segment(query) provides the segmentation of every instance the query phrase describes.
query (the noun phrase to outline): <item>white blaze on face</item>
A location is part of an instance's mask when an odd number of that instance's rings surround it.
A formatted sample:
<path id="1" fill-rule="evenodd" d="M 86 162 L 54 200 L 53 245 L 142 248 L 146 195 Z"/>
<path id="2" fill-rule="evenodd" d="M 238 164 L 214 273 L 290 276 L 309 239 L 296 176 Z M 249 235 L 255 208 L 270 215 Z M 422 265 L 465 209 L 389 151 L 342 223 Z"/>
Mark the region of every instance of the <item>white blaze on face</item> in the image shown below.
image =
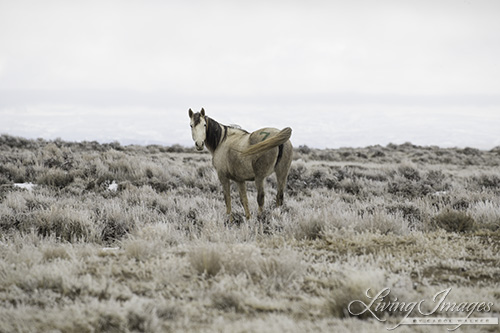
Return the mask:
<path id="1" fill-rule="evenodd" d="M 195 148 L 199 151 L 203 150 L 206 137 L 206 120 L 204 115 L 204 111 L 202 108 L 202 112 L 194 114 L 191 110 L 189 110 L 190 122 L 192 138 L 195 143 Z"/>

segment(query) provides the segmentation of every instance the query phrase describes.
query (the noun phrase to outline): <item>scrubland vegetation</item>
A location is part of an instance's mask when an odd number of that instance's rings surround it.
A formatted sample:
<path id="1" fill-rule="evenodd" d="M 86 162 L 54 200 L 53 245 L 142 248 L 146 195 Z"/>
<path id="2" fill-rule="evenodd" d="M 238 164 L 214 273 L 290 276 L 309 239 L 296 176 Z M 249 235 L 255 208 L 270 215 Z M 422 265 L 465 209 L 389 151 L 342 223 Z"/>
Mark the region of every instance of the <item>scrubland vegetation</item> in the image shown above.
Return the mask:
<path id="1" fill-rule="evenodd" d="M 247 185 L 253 218 L 246 222 L 235 187 L 233 191 L 234 222 L 228 223 L 220 186 L 209 155 L 178 146 L 125 146 L 92 142 L 72 143 L 60 141 L 29 140 L 3 135 L 0 139 L 0 332 L 175 332 L 186 331 L 243 332 L 364 332 L 385 331 L 399 322 L 404 315 L 392 312 L 382 313 L 387 322 L 379 322 L 370 315 L 351 316 L 347 305 L 354 300 L 369 302 L 365 294 L 368 287 L 374 292 L 390 287 L 392 299 L 407 302 L 426 300 L 429 304 L 437 292 L 451 287 L 449 302 L 492 302 L 491 311 L 471 316 L 500 317 L 500 148 L 487 151 L 414 146 L 410 144 L 366 147 L 362 149 L 315 150 L 304 146 L 296 147 L 283 208 L 275 208 L 273 200 L 276 193 L 275 178 L 270 177 L 266 185 L 266 210 L 264 216 L 257 217 L 256 191 L 252 184 Z M 400 326 L 397 332 L 444 332 L 451 326 Z M 498 331 L 498 326 L 461 326 L 458 331 Z M 18 183 L 33 183 L 33 187 L 21 188 Z M 463 317 L 463 313 L 442 314 Z"/>

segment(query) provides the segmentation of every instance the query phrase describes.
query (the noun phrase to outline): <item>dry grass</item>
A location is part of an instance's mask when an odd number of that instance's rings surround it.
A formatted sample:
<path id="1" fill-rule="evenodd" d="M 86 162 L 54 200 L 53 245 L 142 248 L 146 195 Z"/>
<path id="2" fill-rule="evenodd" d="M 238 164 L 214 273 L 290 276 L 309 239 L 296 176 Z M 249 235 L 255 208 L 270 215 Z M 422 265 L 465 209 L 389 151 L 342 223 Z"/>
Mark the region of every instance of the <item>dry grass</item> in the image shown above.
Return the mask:
<path id="1" fill-rule="evenodd" d="M 302 147 L 296 150 L 284 207 L 274 209 L 272 200 L 267 200 L 266 218 L 244 221 L 239 225 L 228 225 L 219 184 L 208 154 L 199 154 L 178 146 L 123 147 L 116 143 L 110 144 L 33 141 L 5 136 L 0 136 L 0 332 L 58 331 L 63 332 L 150 332 L 203 331 L 224 332 L 385 331 L 390 323 L 397 323 L 402 317 L 386 311 L 379 314 L 389 322 L 381 324 L 368 315 L 353 317 L 346 309 L 353 300 L 367 300 L 365 292 L 391 288 L 391 295 L 403 301 L 430 300 L 437 291 L 452 287 L 451 300 L 458 302 L 484 301 L 493 303 L 491 316 L 499 317 L 500 309 L 500 155 L 498 149 L 487 152 L 471 149 L 444 149 L 407 144 L 369 147 L 361 149 L 318 150 Z M 248 185 L 249 199 L 253 211 L 257 211 L 255 186 Z M 276 194 L 275 178 L 269 178 L 266 187 L 268 197 Z M 31 182 L 38 185 L 31 190 L 14 187 L 17 182 Z M 398 327 L 401 332 L 428 331 L 429 327 Z M 233 191 L 234 210 L 241 215 L 237 191 Z M 443 332 L 444 327 L 430 327 L 436 331 Z"/>

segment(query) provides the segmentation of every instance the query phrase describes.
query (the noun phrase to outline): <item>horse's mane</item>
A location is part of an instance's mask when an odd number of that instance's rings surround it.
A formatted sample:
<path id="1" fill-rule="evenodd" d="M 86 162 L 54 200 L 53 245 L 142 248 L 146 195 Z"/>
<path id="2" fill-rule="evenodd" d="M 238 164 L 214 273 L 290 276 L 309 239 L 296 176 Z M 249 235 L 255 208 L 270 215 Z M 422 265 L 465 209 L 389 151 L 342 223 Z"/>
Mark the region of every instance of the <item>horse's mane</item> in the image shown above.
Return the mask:
<path id="1" fill-rule="evenodd" d="M 224 141 L 227 135 L 227 130 L 228 126 L 223 125 L 212 119 L 206 116 L 206 122 L 207 126 L 206 133 L 206 138 L 205 142 L 208 149 L 213 152 L 218 146 L 222 141 Z"/>
<path id="2" fill-rule="evenodd" d="M 231 124 L 227 127 L 229 128 L 238 130 L 248 134 L 250 133 L 244 129 L 240 126 L 236 124 Z"/>

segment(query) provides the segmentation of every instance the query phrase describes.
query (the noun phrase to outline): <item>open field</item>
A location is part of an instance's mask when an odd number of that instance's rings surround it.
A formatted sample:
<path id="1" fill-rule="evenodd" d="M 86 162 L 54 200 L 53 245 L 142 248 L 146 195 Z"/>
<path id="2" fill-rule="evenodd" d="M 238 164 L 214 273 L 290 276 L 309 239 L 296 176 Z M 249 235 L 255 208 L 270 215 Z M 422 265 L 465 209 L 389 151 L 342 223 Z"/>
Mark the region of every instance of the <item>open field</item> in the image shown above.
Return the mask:
<path id="1" fill-rule="evenodd" d="M 169 332 L 192 331 L 217 332 L 385 332 L 403 319 L 406 311 L 370 309 L 384 322 L 377 321 L 368 311 L 356 317 L 348 312 L 349 304 L 358 299 L 369 305 L 366 290 L 372 296 L 387 287 L 391 292 L 385 301 L 410 303 L 424 300 L 424 310 L 431 312 L 435 295 L 451 287 L 445 302 L 458 304 L 453 310 L 437 312 L 430 317 L 500 317 L 500 148 L 487 151 L 414 146 L 410 144 L 381 146 L 353 149 L 316 150 L 303 147 L 296 148 L 283 208 L 274 208 L 275 182 L 274 175 L 266 182 L 266 214 L 258 218 L 255 186 L 248 184 L 249 200 L 253 217 L 246 222 L 235 187 L 233 191 L 234 223 L 228 224 L 220 186 L 208 153 L 197 153 L 181 147 L 103 145 L 94 142 L 70 143 L 60 141 L 28 140 L 2 135 L 0 139 L 0 332 Z M 456 326 L 401 325 L 395 332 L 444 332 Z M 457 331 L 499 331 L 499 325 L 463 325 Z M 349 308 L 354 312 L 363 310 L 358 301 Z M 415 308 L 409 317 L 422 317 Z M 16 184 L 36 184 L 25 188 Z"/>

